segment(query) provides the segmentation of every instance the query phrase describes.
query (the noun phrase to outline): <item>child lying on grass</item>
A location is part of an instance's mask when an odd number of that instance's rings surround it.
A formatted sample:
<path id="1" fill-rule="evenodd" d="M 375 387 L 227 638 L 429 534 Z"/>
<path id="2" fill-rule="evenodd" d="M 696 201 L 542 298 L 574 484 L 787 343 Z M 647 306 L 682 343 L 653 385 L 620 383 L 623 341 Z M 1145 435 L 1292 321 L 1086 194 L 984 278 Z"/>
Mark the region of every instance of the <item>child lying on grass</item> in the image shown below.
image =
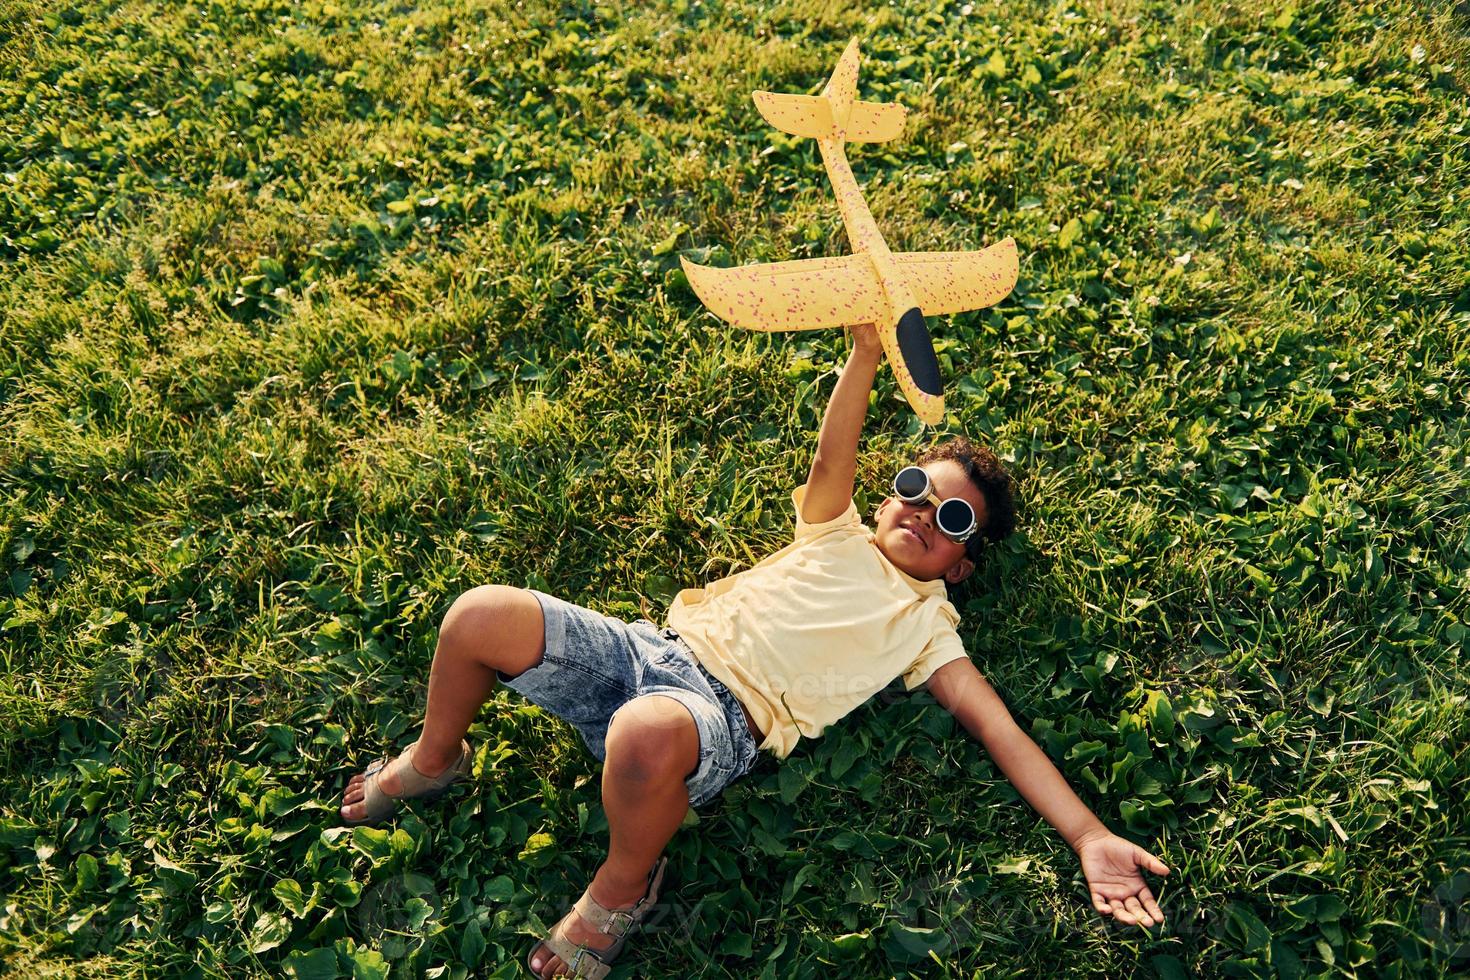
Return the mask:
<path id="1" fill-rule="evenodd" d="M 882 347 L 871 326 L 855 329 L 855 347 L 829 402 L 807 483 L 793 493 L 797 512 L 795 542 L 742 573 L 675 597 L 667 630 L 643 620 L 630 624 L 534 591 L 491 585 L 474 588 L 455 601 L 443 622 L 429 680 L 426 716 L 421 737 L 394 760 L 381 760 L 347 784 L 340 812 L 348 824 L 380 820 L 394 811 L 395 800 L 436 794 L 468 773 L 471 755 L 463 736 L 497 680 L 576 727 L 595 756 L 604 761 L 602 796 L 610 831 L 609 853 L 581 898 L 527 958 L 535 974 L 603 977 L 631 931 L 655 905 L 665 864 L 661 853 L 691 806 L 702 805 L 750 769 L 760 748 L 785 758 L 801 737 L 813 737 L 902 674 L 910 691 L 922 684 L 986 749 L 1023 796 L 1075 848 L 1098 913 L 1147 928 L 1164 918 L 1139 869 L 1168 874 L 1162 861 L 1108 831 L 1078 798 L 968 659 L 956 632 L 959 615 L 946 598 L 946 583 L 959 583 L 972 572 L 981 539 L 998 540 L 1010 532 L 1015 517 L 1009 478 L 993 455 L 959 438 L 932 450 L 895 479 L 895 492 L 877 508 L 874 531 L 862 524 L 852 501 L 857 445 Z"/>

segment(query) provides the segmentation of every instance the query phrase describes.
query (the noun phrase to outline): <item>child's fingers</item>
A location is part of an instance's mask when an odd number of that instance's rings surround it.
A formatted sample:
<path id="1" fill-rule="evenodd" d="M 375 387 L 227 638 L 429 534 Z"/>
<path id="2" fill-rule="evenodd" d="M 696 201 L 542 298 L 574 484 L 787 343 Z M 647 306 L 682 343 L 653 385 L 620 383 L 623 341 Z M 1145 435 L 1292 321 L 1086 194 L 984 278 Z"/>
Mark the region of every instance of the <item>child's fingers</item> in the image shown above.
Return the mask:
<path id="1" fill-rule="evenodd" d="M 1116 922 L 1127 925 L 1132 925 L 1137 924 L 1137 919 L 1132 911 L 1130 911 L 1123 902 L 1117 902 L 1112 904 L 1113 912 L 1113 917 Z"/>
<path id="2" fill-rule="evenodd" d="M 1158 875 L 1166 876 L 1170 869 L 1158 858 L 1140 848 L 1136 847 L 1135 860 L 1138 865 Z"/>
<path id="3" fill-rule="evenodd" d="M 1125 897 L 1109 897 L 1098 891 L 1092 891 L 1094 906 L 1102 915 L 1109 916 L 1121 924 L 1133 924 L 1135 917 L 1127 908 Z"/>
<path id="4" fill-rule="evenodd" d="M 1164 916 L 1157 902 L 1149 889 L 1145 887 L 1140 890 L 1139 895 L 1143 906 L 1158 922 L 1163 923 Z"/>

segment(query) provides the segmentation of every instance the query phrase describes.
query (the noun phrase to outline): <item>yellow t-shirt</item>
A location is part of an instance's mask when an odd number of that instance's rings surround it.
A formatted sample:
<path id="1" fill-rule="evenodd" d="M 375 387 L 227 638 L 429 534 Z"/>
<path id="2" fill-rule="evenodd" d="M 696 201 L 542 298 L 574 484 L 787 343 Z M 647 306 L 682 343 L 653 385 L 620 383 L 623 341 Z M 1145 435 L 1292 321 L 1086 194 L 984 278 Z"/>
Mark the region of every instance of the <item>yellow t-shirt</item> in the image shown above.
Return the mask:
<path id="1" fill-rule="evenodd" d="M 801 737 L 814 737 L 902 674 L 908 691 L 920 686 L 939 666 L 966 655 L 956 630 L 960 615 L 947 599 L 944 580 L 921 581 L 890 564 L 850 501 L 845 513 L 830 521 L 809 525 L 800 517 L 805 484 L 792 494 L 797 516 L 794 542 L 750 568 L 700 589 L 682 590 L 669 609 L 668 624 L 682 635 L 705 668 L 732 691 L 767 737 L 760 747 L 785 758 Z"/>

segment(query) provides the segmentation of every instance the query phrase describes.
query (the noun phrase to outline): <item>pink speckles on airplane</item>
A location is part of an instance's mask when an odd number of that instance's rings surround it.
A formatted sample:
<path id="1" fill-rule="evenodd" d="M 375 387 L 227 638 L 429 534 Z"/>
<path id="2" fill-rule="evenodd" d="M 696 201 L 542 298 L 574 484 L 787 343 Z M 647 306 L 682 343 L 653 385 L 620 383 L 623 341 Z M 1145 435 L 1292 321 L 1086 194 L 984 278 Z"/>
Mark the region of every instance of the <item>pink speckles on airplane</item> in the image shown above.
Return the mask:
<path id="1" fill-rule="evenodd" d="M 884 142 L 900 136 L 908 110 L 894 103 L 878 104 L 854 100 L 859 60 L 856 38 L 845 49 L 830 79 L 818 97 L 755 91 L 754 101 L 765 120 L 783 132 L 816 139 L 853 251 L 851 255 L 716 269 L 680 259 L 692 288 L 709 309 L 735 326 L 767 331 L 832 328 L 873 322 L 901 388 L 919 418 L 933 426 L 943 418 L 943 402 L 936 355 L 923 318 L 983 308 L 1001 300 L 1013 289 L 1019 271 L 1015 240 L 1008 238 L 977 252 L 891 253 L 880 233 L 845 156 L 845 142 Z"/>

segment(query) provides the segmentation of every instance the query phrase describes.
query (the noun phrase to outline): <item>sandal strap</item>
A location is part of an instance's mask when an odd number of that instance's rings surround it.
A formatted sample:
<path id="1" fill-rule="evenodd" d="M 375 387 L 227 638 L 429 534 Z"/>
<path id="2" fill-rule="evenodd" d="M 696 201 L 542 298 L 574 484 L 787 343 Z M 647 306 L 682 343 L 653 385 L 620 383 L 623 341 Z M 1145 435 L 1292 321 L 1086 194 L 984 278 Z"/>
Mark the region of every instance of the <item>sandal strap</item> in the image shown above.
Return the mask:
<path id="1" fill-rule="evenodd" d="M 570 960 L 564 960 L 570 972 L 570 976 L 576 978 L 588 978 L 588 980 L 602 980 L 611 970 L 611 965 L 603 961 L 596 951 L 584 946 L 580 946 Z"/>
<path id="2" fill-rule="evenodd" d="M 606 908 L 590 896 L 590 885 L 572 909 L 602 932 L 617 937 L 608 948 L 601 950 L 574 944 L 556 933 L 555 927 L 527 956 L 527 966 L 535 958 L 537 949 L 545 948 L 560 958 L 570 972 L 569 976 L 601 980 L 610 972 L 612 964 L 621 953 L 627 941 L 627 934 L 651 912 L 657 900 L 668 858 L 663 856 L 649 873 L 649 888 L 643 898 L 629 909 L 615 910 Z"/>
<path id="3" fill-rule="evenodd" d="M 560 936 L 549 936 L 541 941 L 541 945 L 561 959 L 569 972 L 564 976 L 601 980 L 612 970 L 610 960 L 615 958 L 621 952 L 622 942 L 617 942 L 607 950 L 599 951 L 584 945 L 574 944 Z M 609 961 L 604 961 L 601 957 L 609 954 Z"/>
<path id="4" fill-rule="evenodd" d="M 603 933 L 611 935 L 620 939 L 645 919 L 657 901 L 659 890 L 667 863 L 667 857 L 662 857 L 649 874 L 649 887 L 644 896 L 629 909 L 608 909 L 591 896 L 589 888 L 575 904 L 574 908 L 583 919 Z"/>
<path id="5" fill-rule="evenodd" d="M 437 777 L 427 777 L 413 765 L 413 757 L 418 741 L 411 744 L 402 753 L 408 765 L 400 767 L 399 779 L 402 786 L 401 798 L 407 798 L 442 789 L 469 773 L 472 755 L 467 742 L 461 739 L 461 756 Z"/>
<path id="6" fill-rule="evenodd" d="M 392 795 L 385 793 L 379 786 L 379 775 L 393 758 L 384 757 L 367 768 L 363 785 L 365 812 L 364 819 L 378 819 L 393 812 L 399 800 L 407 799 L 444 789 L 455 781 L 468 775 L 472 767 L 473 756 L 467 741 L 461 740 L 461 757 L 438 777 L 432 778 L 423 775 L 412 764 L 412 754 L 417 745 L 417 740 L 402 751 L 402 755 L 407 757 L 408 766 L 400 766 L 401 793 Z"/>

